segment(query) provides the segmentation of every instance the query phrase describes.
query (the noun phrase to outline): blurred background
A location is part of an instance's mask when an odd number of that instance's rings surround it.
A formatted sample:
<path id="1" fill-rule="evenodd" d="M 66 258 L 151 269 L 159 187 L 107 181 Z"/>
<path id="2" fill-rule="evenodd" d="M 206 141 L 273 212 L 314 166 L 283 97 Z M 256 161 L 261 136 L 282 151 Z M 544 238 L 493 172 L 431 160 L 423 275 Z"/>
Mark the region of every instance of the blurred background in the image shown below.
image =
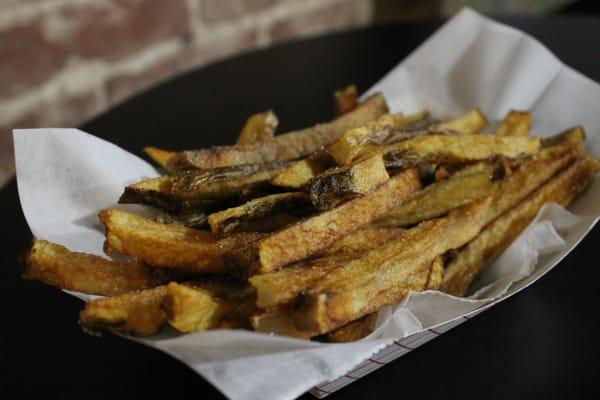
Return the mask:
<path id="1" fill-rule="evenodd" d="M 511 14 L 544 15 L 559 12 L 588 12 L 598 8 L 599 1 L 539 0 L 429 0 L 102 0 L 0 0 L 0 188 L 14 173 L 11 129 L 23 127 L 69 127 L 76 126 L 139 91 L 184 71 L 239 53 L 293 39 L 351 28 L 398 21 L 413 21 L 449 17 L 466 5 L 485 13 L 495 15 Z"/>

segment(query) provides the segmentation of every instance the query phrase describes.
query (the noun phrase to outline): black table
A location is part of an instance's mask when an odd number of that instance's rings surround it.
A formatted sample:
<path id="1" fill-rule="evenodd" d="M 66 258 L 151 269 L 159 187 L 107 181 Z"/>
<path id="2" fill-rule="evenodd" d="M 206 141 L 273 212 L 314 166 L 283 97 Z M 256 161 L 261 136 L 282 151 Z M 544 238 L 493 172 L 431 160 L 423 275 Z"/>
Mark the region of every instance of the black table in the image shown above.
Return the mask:
<path id="1" fill-rule="evenodd" d="M 532 287 L 413 352 L 332 395 L 332 399 L 395 397 L 460 398 L 598 398 L 600 390 L 596 382 L 600 349 L 595 340 L 600 328 L 596 308 L 600 299 L 600 275 L 593 246 L 600 238 L 600 229 L 596 228 L 563 263 Z M 439 22 L 372 28 L 290 43 L 235 58 L 194 71 L 144 93 L 86 124 L 83 128 L 140 155 L 142 146 L 150 144 L 176 149 L 230 143 L 249 114 L 272 107 L 281 119 L 281 131 L 302 127 L 331 117 L 331 90 L 353 82 L 365 90 L 440 26 Z M 56 289 L 20 279 L 17 257 L 28 246 L 30 235 L 19 206 L 15 181 L 0 192 L 0 210 L 4 236 L 1 252 L 0 283 L 4 318 L 0 335 L 0 398 L 60 397 L 77 399 L 193 396 L 204 399 L 222 396 L 200 377 L 179 362 L 162 353 L 109 334 L 100 339 L 83 334 L 76 321 L 82 303 Z M 502 20 L 535 35 L 569 65 L 600 81 L 600 19 L 574 19 L 564 18 Z"/>

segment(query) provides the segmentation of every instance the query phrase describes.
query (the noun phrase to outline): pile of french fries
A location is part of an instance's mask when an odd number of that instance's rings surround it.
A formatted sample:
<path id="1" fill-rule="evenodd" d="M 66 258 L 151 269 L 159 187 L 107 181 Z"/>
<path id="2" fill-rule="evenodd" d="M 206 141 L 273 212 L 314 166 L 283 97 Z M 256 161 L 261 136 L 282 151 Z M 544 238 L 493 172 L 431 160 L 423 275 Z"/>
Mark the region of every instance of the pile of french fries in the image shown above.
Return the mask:
<path id="1" fill-rule="evenodd" d="M 528 112 L 512 111 L 495 127 L 489 127 L 485 116 L 476 108 L 451 120 L 434 120 L 426 111 L 415 114 L 390 113 L 383 95 L 375 94 L 358 103 L 354 86 L 334 93 L 335 120 L 297 131 L 275 136 L 278 120 L 272 110 L 249 117 L 235 145 L 176 152 L 149 147 L 144 150 L 166 173 L 158 178 L 145 180 L 127 186 L 118 202 L 149 205 L 160 212 L 152 219 L 118 209 L 100 210 L 99 219 L 106 229 L 105 253 L 119 255 L 119 261 L 70 251 L 59 245 L 35 239 L 25 259 L 24 277 L 62 288 L 106 297 L 87 302 L 80 316 L 80 324 L 88 331 L 110 330 L 133 335 L 155 335 L 167 325 L 183 333 L 222 328 L 247 329 L 302 338 L 336 342 L 358 340 L 373 331 L 380 309 L 400 302 L 411 291 L 437 290 L 464 297 L 480 271 L 520 234 L 545 203 L 552 202 L 567 206 L 586 188 L 600 167 L 600 161 L 582 151 L 585 135 L 579 126 L 545 139 L 528 135 L 532 121 Z"/>

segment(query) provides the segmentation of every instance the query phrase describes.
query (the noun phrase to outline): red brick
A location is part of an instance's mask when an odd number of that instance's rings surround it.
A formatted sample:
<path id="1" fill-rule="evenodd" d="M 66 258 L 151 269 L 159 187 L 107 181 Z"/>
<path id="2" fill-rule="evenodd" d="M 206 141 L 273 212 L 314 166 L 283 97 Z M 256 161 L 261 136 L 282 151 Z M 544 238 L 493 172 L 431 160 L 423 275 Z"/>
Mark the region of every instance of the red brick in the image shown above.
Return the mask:
<path id="1" fill-rule="evenodd" d="M 0 33 L 0 100 L 15 96 L 43 82 L 59 70 L 65 63 L 67 52 L 65 48 L 45 41 L 39 20 L 30 26 L 16 27 Z"/>
<path id="2" fill-rule="evenodd" d="M 257 32 L 253 30 L 248 32 L 240 33 L 233 37 L 221 40 L 216 43 L 201 47 L 189 46 L 185 47 L 179 52 L 140 72 L 129 72 L 110 78 L 107 83 L 107 90 L 109 103 L 114 103 L 141 91 L 168 78 L 190 69 L 238 52 L 254 48 L 257 44 Z"/>
<path id="3" fill-rule="evenodd" d="M 60 15 L 68 21 L 75 20 L 79 25 L 78 29 L 72 35 L 72 40 L 65 44 L 72 52 L 84 57 L 100 57 L 112 60 L 126 56 L 167 38 L 185 36 L 189 31 L 187 11 L 185 0 L 111 0 L 112 7 L 106 8 L 101 6 L 69 7 L 61 11 Z"/>
<path id="4" fill-rule="evenodd" d="M 268 9 L 280 2 L 277 0 L 196 0 L 200 2 L 201 11 L 201 15 L 204 21 L 209 22 L 219 22 L 234 19 L 243 15 L 255 13 Z M 285 0 L 289 3 L 298 0 Z"/>
<path id="5" fill-rule="evenodd" d="M 288 18 L 275 22 L 270 30 L 271 39 L 275 42 L 298 37 L 312 35 L 360 25 L 365 21 L 364 8 L 356 1 L 347 1 L 345 2 L 338 2 L 332 5 L 318 9 L 302 15 L 293 15 Z"/>

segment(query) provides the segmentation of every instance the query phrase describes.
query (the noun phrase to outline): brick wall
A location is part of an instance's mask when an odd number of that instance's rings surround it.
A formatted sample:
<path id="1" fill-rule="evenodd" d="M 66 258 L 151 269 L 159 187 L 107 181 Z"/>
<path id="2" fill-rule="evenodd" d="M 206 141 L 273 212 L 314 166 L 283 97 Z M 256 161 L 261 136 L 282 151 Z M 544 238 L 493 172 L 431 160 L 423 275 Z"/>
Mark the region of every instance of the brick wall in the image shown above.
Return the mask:
<path id="1" fill-rule="evenodd" d="M 1 0 L 0 5 L 0 185 L 13 175 L 12 136 L 10 130 L 17 127 L 74 126 L 138 91 L 175 74 L 232 54 L 288 39 L 366 24 L 370 22 L 373 12 L 372 0 Z"/>

